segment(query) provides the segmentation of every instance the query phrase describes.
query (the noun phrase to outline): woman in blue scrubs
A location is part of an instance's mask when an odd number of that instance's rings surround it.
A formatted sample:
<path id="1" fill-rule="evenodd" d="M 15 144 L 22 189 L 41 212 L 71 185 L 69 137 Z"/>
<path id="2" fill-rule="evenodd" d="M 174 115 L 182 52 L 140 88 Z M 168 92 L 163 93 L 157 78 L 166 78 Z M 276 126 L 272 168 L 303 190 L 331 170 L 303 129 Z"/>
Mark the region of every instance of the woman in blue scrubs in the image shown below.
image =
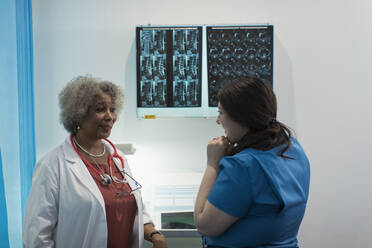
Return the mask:
<path id="1" fill-rule="evenodd" d="M 271 87 L 259 79 L 250 77 L 235 80 L 225 85 L 218 93 L 218 103 L 219 114 L 217 118 L 217 124 L 221 125 L 225 131 L 225 136 L 212 139 L 207 145 L 207 165 L 196 200 L 194 212 L 195 223 L 199 231 L 203 236 L 203 247 L 298 247 L 297 234 L 304 215 L 309 192 L 310 172 L 309 162 L 303 149 L 287 127 L 276 119 L 277 111 L 276 97 Z"/>

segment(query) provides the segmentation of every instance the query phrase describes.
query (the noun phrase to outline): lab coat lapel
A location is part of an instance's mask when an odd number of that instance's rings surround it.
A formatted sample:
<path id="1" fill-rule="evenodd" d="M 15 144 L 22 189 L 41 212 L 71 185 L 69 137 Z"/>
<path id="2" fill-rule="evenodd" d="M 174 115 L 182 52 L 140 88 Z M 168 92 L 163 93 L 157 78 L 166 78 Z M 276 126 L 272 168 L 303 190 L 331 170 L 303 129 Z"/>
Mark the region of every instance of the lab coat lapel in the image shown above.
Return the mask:
<path id="1" fill-rule="evenodd" d="M 105 211 L 105 207 L 104 200 L 100 191 L 92 176 L 90 175 L 89 171 L 84 163 L 71 145 L 70 138 L 68 137 L 65 142 L 63 146 L 64 154 L 65 154 L 65 158 L 67 161 L 71 170 L 81 182 L 97 199 Z"/>

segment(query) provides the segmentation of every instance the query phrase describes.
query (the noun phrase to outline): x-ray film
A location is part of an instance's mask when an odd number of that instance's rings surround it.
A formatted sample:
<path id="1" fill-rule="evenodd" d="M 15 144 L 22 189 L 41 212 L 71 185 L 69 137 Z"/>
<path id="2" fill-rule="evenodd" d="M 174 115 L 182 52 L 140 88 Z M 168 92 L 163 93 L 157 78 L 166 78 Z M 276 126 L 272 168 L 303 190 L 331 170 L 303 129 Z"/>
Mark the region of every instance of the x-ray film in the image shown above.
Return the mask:
<path id="1" fill-rule="evenodd" d="M 247 76 L 253 76 L 258 77 L 272 86 L 273 80 L 273 25 L 263 25 L 261 26 L 224 26 L 220 27 L 214 26 L 207 27 L 207 56 L 208 78 L 208 89 L 209 107 L 216 107 L 218 103 L 217 96 L 218 91 L 223 85 L 223 84 L 236 78 Z"/>
<path id="2" fill-rule="evenodd" d="M 138 107 L 196 107 L 201 106 L 201 53 L 202 27 L 168 27 L 137 27 L 137 73 Z"/>
<path id="3" fill-rule="evenodd" d="M 139 101 L 141 106 L 162 107 L 166 107 L 167 90 L 166 77 L 166 65 L 167 55 L 166 47 L 167 43 L 166 38 L 166 30 L 137 30 L 137 34 L 139 39 L 139 44 L 140 48 L 138 52 L 139 71 L 140 79 L 138 83 L 139 95 Z"/>

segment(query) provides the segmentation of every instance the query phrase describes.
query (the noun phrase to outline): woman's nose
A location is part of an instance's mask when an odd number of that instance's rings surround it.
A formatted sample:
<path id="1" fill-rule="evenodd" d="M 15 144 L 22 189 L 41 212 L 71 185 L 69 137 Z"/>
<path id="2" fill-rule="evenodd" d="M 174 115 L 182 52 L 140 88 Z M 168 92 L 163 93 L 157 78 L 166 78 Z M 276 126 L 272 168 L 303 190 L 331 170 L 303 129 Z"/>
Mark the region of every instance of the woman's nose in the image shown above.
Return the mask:
<path id="1" fill-rule="evenodd" d="M 114 118 L 114 114 L 109 110 L 107 110 L 105 115 L 106 119 L 110 119 L 110 120 Z"/>

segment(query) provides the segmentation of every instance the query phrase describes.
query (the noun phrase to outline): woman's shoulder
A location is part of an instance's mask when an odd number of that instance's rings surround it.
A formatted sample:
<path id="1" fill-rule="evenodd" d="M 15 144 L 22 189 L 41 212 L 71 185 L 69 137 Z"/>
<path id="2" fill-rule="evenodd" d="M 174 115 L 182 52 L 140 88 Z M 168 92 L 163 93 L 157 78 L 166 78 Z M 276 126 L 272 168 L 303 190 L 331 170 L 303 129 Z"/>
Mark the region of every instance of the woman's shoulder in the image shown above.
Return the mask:
<path id="1" fill-rule="evenodd" d="M 245 184 L 248 183 L 253 185 L 259 181 L 264 180 L 263 175 L 264 177 L 264 173 L 262 170 L 258 160 L 254 158 L 255 156 L 253 151 L 249 149 L 245 149 L 240 152 L 231 156 L 227 156 L 222 159 L 220 163 L 219 169 L 229 176 L 234 178 L 235 181 Z M 256 186 L 251 186 L 254 187 Z"/>
<path id="2" fill-rule="evenodd" d="M 244 165 L 246 164 L 250 164 L 250 163 L 254 158 L 252 149 L 251 149 L 247 148 L 249 149 L 244 149 L 241 151 L 233 155 L 227 156 L 224 157 L 225 160 L 231 163 L 236 163 Z"/>
<path id="3" fill-rule="evenodd" d="M 250 173 L 251 175 L 252 171 L 260 170 L 256 160 L 254 155 L 250 149 L 245 149 L 233 155 L 229 156 L 224 156 L 220 163 L 220 169 L 225 168 L 237 171 L 237 173 Z"/>
<path id="4" fill-rule="evenodd" d="M 262 150 L 251 148 L 247 148 L 242 151 L 243 152 L 248 153 L 253 157 L 259 157 L 272 156 L 276 157 L 279 156 L 280 152 L 285 148 L 286 144 L 286 143 L 277 146 L 269 150 Z M 283 154 L 290 157 L 295 156 L 294 158 L 298 156 L 300 156 L 304 154 L 304 150 L 299 142 L 295 137 L 291 136 L 290 138 L 290 142 L 289 147 L 285 153 Z"/>
<path id="5" fill-rule="evenodd" d="M 301 145 L 295 137 L 290 137 L 290 145 L 288 149 L 283 153 L 287 158 L 280 156 L 281 152 L 285 147 L 285 144 L 280 145 L 269 150 L 259 150 L 250 148 L 243 150 L 247 153 L 255 160 L 258 167 L 262 168 L 265 172 L 270 174 L 274 173 L 275 174 L 278 170 L 283 171 L 283 168 L 296 168 L 295 170 L 301 167 L 304 171 L 308 171 L 310 164 L 305 152 Z M 288 165 L 284 167 L 281 165 Z"/>
<path id="6" fill-rule="evenodd" d="M 303 162 L 307 162 L 308 164 L 308 159 L 306 154 L 302 146 L 298 140 L 295 137 L 291 136 L 291 144 L 288 150 L 284 153 L 285 155 L 294 159 L 300 160 Z"/>
<path id="7" fill-rule="evenodd" d="M 284 144 L 273 148 L 269 150 L 261 150 L 252 148 L 248 148 L 244 149 L 238 153 L 231 156 L 225 156 L 221 162 L 221 168 L 226 168 L 233 167 L 233 170 L 247 171 L 251 174 L 255 174 L 260 173 L 262 169 L 268 167 L 270 170 L 279 165 L 288 162 L 287 160 L 282 158 L 280 155 L 281 150 L 284 148 Z M 290 161 L 292 163 L 309 164 L 305 153 L 296 138 L 292 137 L 290 147 L 284 154 L 285 155 L 291 158 Z"/>

